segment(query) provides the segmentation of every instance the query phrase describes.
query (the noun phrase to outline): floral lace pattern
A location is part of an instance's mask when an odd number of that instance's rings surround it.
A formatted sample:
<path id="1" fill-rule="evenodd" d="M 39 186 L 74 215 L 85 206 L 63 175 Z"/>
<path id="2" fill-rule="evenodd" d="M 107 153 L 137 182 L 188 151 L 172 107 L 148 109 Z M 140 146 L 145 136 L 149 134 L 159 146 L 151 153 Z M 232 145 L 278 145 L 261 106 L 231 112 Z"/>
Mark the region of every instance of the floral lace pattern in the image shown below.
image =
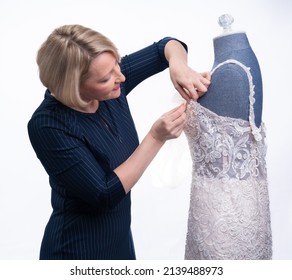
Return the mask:
<path id="1" fill-rule="evenodd" d="M 185 259 L 272 259 L 272 240 L 270 216 L 268 186 L 265 157 L 266 156 L 265 133 L 263 126 L 256 128 L 251 125 L 252 118 L 248 121 L 220 116 L 202 106 L 193 100 L 189 102 L 187 112 L 187 123 L 185 129 L 185 133 L 187 137 L 191 154 L 193 165 L 192 183 L 185 253 Z"/>

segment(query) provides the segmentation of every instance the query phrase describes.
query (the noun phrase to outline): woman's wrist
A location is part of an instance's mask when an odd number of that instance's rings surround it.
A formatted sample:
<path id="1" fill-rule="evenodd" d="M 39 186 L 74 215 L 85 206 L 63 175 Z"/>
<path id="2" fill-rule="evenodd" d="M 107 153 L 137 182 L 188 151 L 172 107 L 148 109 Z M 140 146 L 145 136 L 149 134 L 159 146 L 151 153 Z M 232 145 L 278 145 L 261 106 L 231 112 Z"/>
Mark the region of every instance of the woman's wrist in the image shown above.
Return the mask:
<path id="1" fill-rule="evenodd" d="M 162 138 L 164 137 L 159 137 L 159 134 L 155 133 L 154 129 L 151 129 L 147 135 L 146 134 L 146 138 L 148 138 L 148 142 L 149 140 L 151 144 L 157 146 L 162 146 L 166 141 L 167 140 Z"/>

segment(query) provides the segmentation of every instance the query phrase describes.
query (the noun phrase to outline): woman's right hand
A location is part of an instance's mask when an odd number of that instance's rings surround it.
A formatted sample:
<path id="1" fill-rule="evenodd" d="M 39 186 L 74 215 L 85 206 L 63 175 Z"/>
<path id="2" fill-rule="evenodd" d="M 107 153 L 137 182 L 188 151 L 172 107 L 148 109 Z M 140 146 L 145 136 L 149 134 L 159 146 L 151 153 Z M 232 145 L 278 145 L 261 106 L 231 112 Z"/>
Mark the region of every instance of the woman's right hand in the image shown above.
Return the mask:
<path id="1" fill-rule="evenodd" d="M 129 158 L 123 163 L 114 170 L 114 171 L 121 181 L 123 186 L 127 194 L 140 178 L 150 163 L 164 144 L 166 140 L 176 138 L 180 135 L 184 127 L 186 119 L 186 106 L 187 105 L 183 104 L 162 115 L 153 125 L 141 143 Z"/>
<path id="2" fill-rule="evenodd" d="M 162 142 L 179 137 L 183 130 L 185 124 L 186 118 L 186 114 L 185 112 L 186 108 L 186 104 L 183 104 L 162 115 L 153 125 L 150 131 L 150 133 L 155 140 Z"/>

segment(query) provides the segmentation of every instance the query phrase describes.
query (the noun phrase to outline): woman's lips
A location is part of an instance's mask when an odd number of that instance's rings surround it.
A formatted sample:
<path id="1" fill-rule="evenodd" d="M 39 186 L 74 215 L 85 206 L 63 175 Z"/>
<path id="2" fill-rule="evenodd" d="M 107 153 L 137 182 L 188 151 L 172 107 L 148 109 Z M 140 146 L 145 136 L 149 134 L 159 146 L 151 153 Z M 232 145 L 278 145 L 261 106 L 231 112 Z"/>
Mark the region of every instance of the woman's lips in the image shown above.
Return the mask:
<path id="1" fill-rule="evenodd" d="M 113 89 L 115 91 L 119 90 L 120 88 L 120 84 L 116 85 Z"/>

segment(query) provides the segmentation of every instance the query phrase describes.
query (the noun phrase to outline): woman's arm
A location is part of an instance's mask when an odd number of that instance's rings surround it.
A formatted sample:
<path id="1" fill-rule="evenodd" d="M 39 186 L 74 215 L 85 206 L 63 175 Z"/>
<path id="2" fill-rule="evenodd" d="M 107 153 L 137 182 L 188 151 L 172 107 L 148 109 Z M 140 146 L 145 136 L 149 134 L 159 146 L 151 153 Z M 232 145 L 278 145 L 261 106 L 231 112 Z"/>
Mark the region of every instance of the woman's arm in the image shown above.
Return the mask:
<path id="1" fill-rule="evenodd" d="M 169 139 L 177 138 L 181 133 L 183 129 L 185 123 L 186 117 L 185 112 L 186 106 L 184 104 L 164 114 L 161 118 L 156 121 L 149 132 L 131 156 L 124 163 L 117 167 L 114 171 L 117 175 L 122 183 L 126 193 L 130 191 L 143 174 L 144 172 L 166 141 Z"/>
<path id="2" fill-rule="evenodd" d="M 57 117 L 53 118 L 45 112 L 35 115 L 30 121 L 28 125 L 29 136 L 34 149 L 37 155 L 50 177 L 50 183 L 54 191 L 58 192 L 65 196 L 82 201 L 93 209 L 109 209 L 114 207 L 120 202 L 139 179 L 149 164 L 163 145 L 167 139 L 171 139 L 179 136 L 182 131 L 185 120 L 185 105 L 182 105 L 165 114 L 153 124 L 152 128 L 145 138 L 128 159 L 113 170 L 111 170 L 102 163 L 103 159 L 103 154 L 94 156 L 91 151 L 80 139 L 77 126 L 71 121 L 69 127 L 74 127 L 74 134 L 68 126 L 68 123 L 62 122 Z"/>
<path id="3" fill-rule="evenodd" d="M 122 57 L 120 65 L 122 73 L 126 76 L 126 80 L 123 84 L 124 92 L 126 95 L 134 88 L 140 83 L 146 79 L 168 68 L 168 62 L 165 56 L 165 45 L 171 40 L 177 40 L 174 38 L 170 37 L 166 37 L 146 47 L 128 55 Z M 180 45 L 187 49 L 187 47 L 182 41 Z"/>
<path id="4" fill-rule="evenodd" d="M 176 89 L 181 95 L 184 99 L 188 100 L 193 99 L 197 100 L 199 96 L 206 92 L 208 87 L 210 83 L 210 74 L 207 72 L 203 73 L 199 73 L 195 71 L 188 66 L 187 55 L 186 49 L 184 47 L 179 41 L 174 40 L 170 40 L 165 47 L 165 56 L 168 61 L 169 65 L 170 77 Z"/>

